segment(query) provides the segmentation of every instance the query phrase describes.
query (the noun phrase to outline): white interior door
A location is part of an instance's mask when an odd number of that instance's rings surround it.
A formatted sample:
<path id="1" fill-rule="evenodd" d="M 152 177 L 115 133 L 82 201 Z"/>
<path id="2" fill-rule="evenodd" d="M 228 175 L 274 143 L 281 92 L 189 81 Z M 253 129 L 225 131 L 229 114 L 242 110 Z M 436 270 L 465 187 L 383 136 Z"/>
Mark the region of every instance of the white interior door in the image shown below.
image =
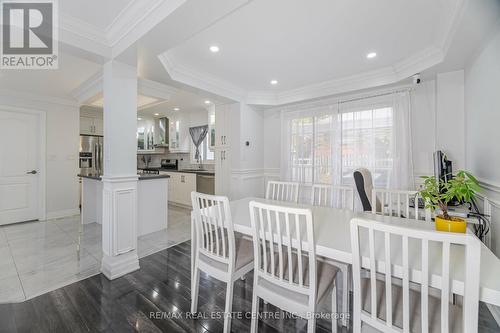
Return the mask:
<path id="1" fill-rule="evenodd" d="M 41 200 L 39 191 L 40 167 L 40 143 L 41 139 L 40 126 L 40 119 L 38 115 L 19 112 L 0 111 L 0 221 L 0 225 L 38 219 L 39 213 L 39 204 Z"/>

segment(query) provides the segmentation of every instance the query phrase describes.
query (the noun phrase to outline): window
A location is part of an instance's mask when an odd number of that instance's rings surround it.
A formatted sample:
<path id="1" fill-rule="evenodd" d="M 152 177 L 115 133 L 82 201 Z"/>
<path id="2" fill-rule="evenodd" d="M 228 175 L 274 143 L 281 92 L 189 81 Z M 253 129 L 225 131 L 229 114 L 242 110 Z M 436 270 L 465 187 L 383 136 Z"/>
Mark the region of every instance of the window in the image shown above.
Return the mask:
<path id="1" fill-rule="evenodd" d="M 392 138 L 393 136 L 393 110 L 389 107 L 345 113 L 341 113 L 342 133 L 341 163 L 342 169 L 342 183 L 347 184 L 353 184 L 353 179 L 352 177 L 354 170 L 360 167 L 367 167 L 372 173 L 373 181 L 375 187 L 387 187 L 393 166 Z"/>
<path id="2" fill-rule="evenodd" d="M 211 151 L 208 147 L 208 135 L 207 135 L 201 144 L 199 148 L 200 156 L 202 161 L 201 162 L 202 163 L 209 164 L 214 163 L 215 156 L 214 151 Z M 195 159 L 195 155 L 196 149 L 193 142 L 191 140 L 191 162 L 192 164 L 196 164 L 201 163 L 198 161 Z"/>
<path id="3" fill-rule="evenodd" d="M 302 115 L 290 118 L 288 122 L 289 144 L 287 150 L 288 165 L 287 176 L 289 180 L 308 184 L 317 183 L 332 184 L 330 183 L 353 184 L 352 174 L 354 170 L 360 167 L 371 169 L 375 187 L 387 187 L 393 165 L 392 140 L 393 132 L 393 107 L 379 107 L 340 113 L 327 111 L 309 116 Z"/>

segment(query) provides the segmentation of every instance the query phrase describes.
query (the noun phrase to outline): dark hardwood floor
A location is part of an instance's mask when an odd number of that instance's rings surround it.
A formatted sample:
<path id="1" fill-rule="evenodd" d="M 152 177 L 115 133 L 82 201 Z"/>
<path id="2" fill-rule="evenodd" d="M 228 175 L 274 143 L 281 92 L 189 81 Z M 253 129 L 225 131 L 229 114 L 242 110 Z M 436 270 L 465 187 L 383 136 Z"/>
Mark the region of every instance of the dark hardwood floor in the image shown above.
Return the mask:
<path id="1" fill-rule="evenodd" d="M 188 315 L 190 308 L 190 243 L 189 241 L 140 259 L 141 270 L 112 281 L 107 280 L 104 276 L 98 275 L 67 286 L 21 303 L 0 305 L 0 332 L 173 332 L 222 332 L 223 318 L 209 318 L 212 313 L 216 317 L 223 312 L 225 299 L 225 284 L 210 278 L 202 273 L 200 285 L 199 313 L 206 314 L 197 318 Z M 243 312 L 243 319 L 232 319 L 232 332 L 250 332 L 250 319 L 244 316 L 251 311 L 252 283 L 251 274 L 245 281 L 238 281 L 235 286 L 233 308 L 233 313 Z M 259 332 L 304 332 L 306 323 L 303 319 L 280 320 L 269 318 L 260 322 Z M 480 332 L 496 332 L 500 331 L 486 307 L 481 303 L 480 314 Z M 331 332 L 331 320 L 321 319 L 317 323 L 317 332 Z M 279 310 L 272 306 L 261 303 L 261 310 L 279 314 Z M 331 311 L 327 304 L 323 310 Z"/>

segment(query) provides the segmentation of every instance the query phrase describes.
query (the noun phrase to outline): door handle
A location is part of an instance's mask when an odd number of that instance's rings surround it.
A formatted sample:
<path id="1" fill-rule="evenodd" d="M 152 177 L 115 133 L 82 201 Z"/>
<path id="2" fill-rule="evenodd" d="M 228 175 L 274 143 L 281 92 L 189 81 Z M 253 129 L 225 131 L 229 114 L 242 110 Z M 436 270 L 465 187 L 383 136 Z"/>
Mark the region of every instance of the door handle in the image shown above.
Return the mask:
<path id="1" fill-rule="evenodd" d="M 30 174 L 34 175 L 38 173 L 37 172 L 36 170 L 31 170 L 33 171 L 26 172 L 26 174 Z"/>

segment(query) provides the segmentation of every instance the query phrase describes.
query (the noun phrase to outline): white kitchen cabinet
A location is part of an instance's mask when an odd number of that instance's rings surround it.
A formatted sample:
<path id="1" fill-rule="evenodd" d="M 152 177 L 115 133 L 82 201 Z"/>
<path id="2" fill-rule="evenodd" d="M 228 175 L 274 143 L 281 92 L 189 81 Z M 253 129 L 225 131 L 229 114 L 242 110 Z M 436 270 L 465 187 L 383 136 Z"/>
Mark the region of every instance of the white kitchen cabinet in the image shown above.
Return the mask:
<path id="1" fill-rule="evenodd" d="M 237 112 L 240 105 L 238 102 L 233 104 L 219 105 L 215 106 L 215 126 L 216 130 L 215 165 L 215 193 L 218 195 L 230 196 L 231 184 L 231 161 L 230 157 L 231 149 L 231 138 L 232 118 L 233 112 Z"/>
<path id="2" fill-rule="evenodd" d="M 104 128 L 103 119 L 101 118 L 94 118 L 94 126 L 95 134 L 97 135 L 101 135 L 101 137 L 104 133 Z"/>
<path id="3" fill-rule="evenodd" d="M 231 118 L 231 112 L 235 104 L 228 104 L 226 105 L 217 105 L 215 108 L 215 124 L 216 132 L 215 130 L 216 142 L 216 147 L 230 147 L 230 140 Z"/>
<path id="4" fill-rule="evenodd" d="M 177 114 L 170 117 L 169 138 L 169 151 L 173 153 L 190 153 L 190 145 L 189 122 L 187 117 L 181 114 Z"/>
<path id="5" fill-rule="evenodd" d="M 84 115 L 83 114 L 80 118 L 80 134 L 83 135 L 98 135 L 102 136 L 103 134 L 103 119 L 96 117 Z"/>
<path id="6" fill-rule="evenodd" d="M 223 148 L 216 148 L 215 157 L 216 161 L 215 162 L 215 195 L 221 195 L 230 196 L 231 167 L 230 152 L 229 147 Z"/>
<path id="7" fill-rule="evenodd" d="M 196 190 L 196 173 L 166 172 L 161 172 L 162 174 L 166 174 L 170 176 L 169 182 L 168 197 L 169 202 L 176 204 L 191 207 L 191 192 Z"/>
<path id="8" fill-rule="evenodd" d="M 212 105 L 208 108 L 208 135 L 207 133 L 208 141 L 208 147 L 210 151 L 214 151 L 217 144 L 216 143 L 216 120 L 215 107 L 216 106 Z"/>

